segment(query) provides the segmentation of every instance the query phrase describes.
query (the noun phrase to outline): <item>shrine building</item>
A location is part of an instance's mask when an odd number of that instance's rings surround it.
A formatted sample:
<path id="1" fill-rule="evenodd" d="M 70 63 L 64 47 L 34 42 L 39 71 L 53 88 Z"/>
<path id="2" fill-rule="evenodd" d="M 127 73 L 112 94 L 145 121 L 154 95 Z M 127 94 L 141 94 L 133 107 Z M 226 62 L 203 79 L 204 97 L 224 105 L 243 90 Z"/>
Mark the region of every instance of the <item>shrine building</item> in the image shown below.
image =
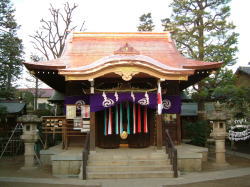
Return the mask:
<path id="1" fill-rule="evenodd" d="M 95 151 L 101 149 L 136 149 L 141 150 L 144 148 L 153 147 L 157 150 L 161 150 L 166 143 L 166 136 L 165 129 L 167 129 L 171 138 L 175 145 L 180 145 L 182 137 L 182 130 L 180 122 L 181 102 L 181 91 L 207 77 L 214 71 L 221 67 L 222 63 L 200 61 L 187 58 L 180 54 L 176 48 L 175 43 L 171 38 L 169 32 L 156 33 L 152 32 L 116 33 L 105 33 L 73 32 L 66 45 L 63 53 L 60 58 L 48 61 L 40 62 L 25 62 L 24 64 L 29 71 L 38 78 L 57 91 L 65 95 L 64 104 L 64 116 L 53 117 L 45 119 L 45 133 L 50 131 L 50 128 L 63 127 L 60 132 L 62 136 L 63 148 L 68 149 L 74 142 L 83 147 L 84 145 L 83 137 L 89 132 L 90 136 L 89 142 L 89 146 L 90 151 Z M 60 123 L 56 126 L 51 123 L 60 118 Z"/>

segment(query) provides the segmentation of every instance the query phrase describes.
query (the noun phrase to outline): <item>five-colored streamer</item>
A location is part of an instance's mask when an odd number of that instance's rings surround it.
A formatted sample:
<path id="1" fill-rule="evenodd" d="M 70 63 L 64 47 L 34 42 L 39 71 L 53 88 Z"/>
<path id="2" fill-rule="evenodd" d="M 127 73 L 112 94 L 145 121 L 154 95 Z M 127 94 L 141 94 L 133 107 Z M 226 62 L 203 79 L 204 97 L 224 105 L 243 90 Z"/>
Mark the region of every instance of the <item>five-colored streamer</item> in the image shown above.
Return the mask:
<path id="1" fill-rule="evenodd" d="M 112 109 L 111 107 L 107 109 L 104 110 L 104 134 L 105 136 L 110 135 L 114 133 L 118 135 L 124 132 L 124 128 L 123 124 L 124 120 L 127 121 L 127 133 L 129 134 L 134 133 L 132 134 L 141 133 L 148 133 L 147 111 L 147 106 L 142 107 L 133 103 L 132 108 L 132 122 L 130 116 L 131 114 L 130 105 L 131 104 L 127 103 L 126 108 L 127 119 L 123 118 L 123 106 L 121 102 L 120 104 L 115 106 L 114 111 L 115 112 L 114 119 L 114 127 L 113 124 L 113 120 Z M 141 118 L 141 113 L 143 113 L 143 118 Z M 112 128 L 115 127 L 115 129 Z"/>

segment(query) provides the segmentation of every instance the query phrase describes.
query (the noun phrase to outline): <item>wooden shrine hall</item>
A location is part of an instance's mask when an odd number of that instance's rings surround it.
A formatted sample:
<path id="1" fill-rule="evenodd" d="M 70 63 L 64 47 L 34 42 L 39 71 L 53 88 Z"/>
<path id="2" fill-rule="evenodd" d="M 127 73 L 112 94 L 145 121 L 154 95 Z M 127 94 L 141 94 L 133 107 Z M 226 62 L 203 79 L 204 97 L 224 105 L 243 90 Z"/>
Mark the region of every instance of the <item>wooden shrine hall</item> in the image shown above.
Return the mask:
<path id="1" fill-rule="evenodd" d="M 198 82 L 211 74 L 211 72 L 221 67 L 222 63 L 198 61 L 186 58 L 177 51 L 174 41 L 172 41 L 169 32 L 157 33 L 147 33 L 143 32 L 127 33 L 101 33 L 75 32 L 70 36 L 63 53 L 61 57 L 57 59 L 43 62 L 24 62 L 26 68 L 34 75 L 57 91 L 65 94 L 64 108 L 65 116 L 65 122 L 61 123 L 61 126 L 71 123 L 75 126 L 71 130 L 85 135 L 90 130 L 90 150 L 94 150 L 98 147 L 105 148 L 117 148 L 124 146 L 135 148 L 139 148 L 151 146 L 155 146 L 160 149 L 164 143 L 165 129 L 168 129 L 175 144 L 180 144 L 181 140 L 181 128 L 180 119 L 181 103 L 180 94 L 182 90 Z M 64 136 L 63 141 L 67 142 Z"/>

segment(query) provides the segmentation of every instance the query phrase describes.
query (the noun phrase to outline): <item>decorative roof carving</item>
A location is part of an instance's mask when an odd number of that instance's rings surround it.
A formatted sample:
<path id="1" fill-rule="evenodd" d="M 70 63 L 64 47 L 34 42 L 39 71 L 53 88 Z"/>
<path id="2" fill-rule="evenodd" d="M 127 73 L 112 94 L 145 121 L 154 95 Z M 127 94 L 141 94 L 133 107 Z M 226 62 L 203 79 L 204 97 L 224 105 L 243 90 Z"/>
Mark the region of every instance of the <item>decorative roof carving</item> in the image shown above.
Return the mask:
<path id="1" fill-rule="evenodd" d="M 139 72 L 134 70 L 134 68 L 130 67 L 123 67 L 119 70 L 121 71 L 115 71 L 115 73 L 121 76 L 123 80 L 127 81 L 131 80 L 133 76 L 139 73 Z"/>
<path id="2" fill-rule="evenodd" d="M 118 49 L 119 50 L 114 51 L 115 56 L 116 55 L 118 54 L 121 55 L 138 55 L 141 53 L 135 49 L 127 43 L 126 44 Z"/>

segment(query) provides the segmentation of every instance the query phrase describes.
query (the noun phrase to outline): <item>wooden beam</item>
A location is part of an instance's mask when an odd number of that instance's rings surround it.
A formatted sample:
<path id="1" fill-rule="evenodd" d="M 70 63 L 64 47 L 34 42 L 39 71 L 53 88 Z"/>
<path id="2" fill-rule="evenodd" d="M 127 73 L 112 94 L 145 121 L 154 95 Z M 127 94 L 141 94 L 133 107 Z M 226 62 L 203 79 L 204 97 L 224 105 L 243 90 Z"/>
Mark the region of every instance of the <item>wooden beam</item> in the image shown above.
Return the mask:
<path id="1" fill-rule="evenodd" d="M 157 135 L 156 133 L 157 139 L 157 148 L 158 150 L 162 149 L 163 142 L 162 141 L 162 115 L 158 115 L 157 113 L 156 118 L 156 123 Z"/>

